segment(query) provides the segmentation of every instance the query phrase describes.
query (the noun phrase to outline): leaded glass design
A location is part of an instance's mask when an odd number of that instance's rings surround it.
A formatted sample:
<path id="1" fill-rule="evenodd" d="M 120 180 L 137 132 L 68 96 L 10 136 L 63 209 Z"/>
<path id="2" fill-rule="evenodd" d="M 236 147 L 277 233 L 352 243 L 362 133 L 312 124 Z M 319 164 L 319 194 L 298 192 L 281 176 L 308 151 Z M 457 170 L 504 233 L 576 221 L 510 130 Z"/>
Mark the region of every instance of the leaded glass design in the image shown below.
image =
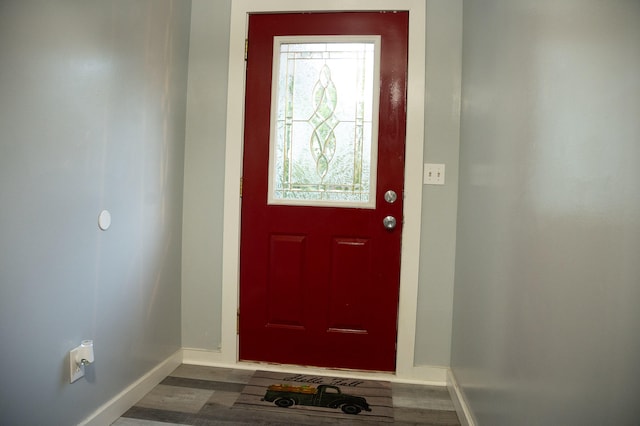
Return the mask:
<path id="1" fill-rule="evenodd" d="M 365 38 L 325 37 L 301 38 L 276 37 L 274 49 L 274 72 L 271 143 L 269 204 L 325 205 L 350 206 L 366 208 L 375 208 L 375 176 L 377 152 L 377 75 L 379 51 L 379 37 L 372 36 Z"/>

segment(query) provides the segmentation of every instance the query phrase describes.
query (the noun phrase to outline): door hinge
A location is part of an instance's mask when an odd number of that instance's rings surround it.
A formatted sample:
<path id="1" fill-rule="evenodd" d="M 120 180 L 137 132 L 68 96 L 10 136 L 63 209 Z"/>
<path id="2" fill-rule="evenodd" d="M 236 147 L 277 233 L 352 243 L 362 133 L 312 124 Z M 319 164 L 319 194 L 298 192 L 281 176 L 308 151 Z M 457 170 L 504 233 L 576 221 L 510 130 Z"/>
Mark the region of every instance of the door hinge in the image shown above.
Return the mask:
<path id="1" fill-rule="evenodd" d="M 240 198 L 242 198 L 243 192 L 243 179 L 241 176 L 240 181 L 239 194 Z"/>
<path id="2" fill-rule="evenodd" d="M 239 334 L 239 329 L 240 317 L 240 313 L 238 308 L 237 313 L 237 325 L 236 330 L 238 336 Z"/>
<path id="3" fill-rule="evenodd" d="M 248 38 L 245 39 L 245 43 L 244 60 L 247 61 L 248 61 L 248 47 L 249 41 L 248 43 Z"/>

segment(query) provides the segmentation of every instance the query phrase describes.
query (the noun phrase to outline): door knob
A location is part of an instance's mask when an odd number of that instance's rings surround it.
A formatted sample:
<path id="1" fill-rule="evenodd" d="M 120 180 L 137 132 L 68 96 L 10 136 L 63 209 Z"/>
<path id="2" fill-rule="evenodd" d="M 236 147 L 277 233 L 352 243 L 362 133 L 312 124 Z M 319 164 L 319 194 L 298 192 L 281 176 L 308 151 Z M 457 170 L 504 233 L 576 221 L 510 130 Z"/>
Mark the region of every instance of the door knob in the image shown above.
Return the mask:
<path id="1" fill-rule="evenodd" d="M 388 190 L 384 195 L 384 198 L 386 202 L 390 203 L 390 204 L 395 202 L 397 200 L 397 196 L 396 192 L 392 190 Z"/>
<path id="2" fill-rule="evenodd" d="M 383 220 L 383 224 L 386 229 L 389 230 L 393 230 L 396 226 L 397 222 L 395 217 L 391 216 L 386 216 Z"/>

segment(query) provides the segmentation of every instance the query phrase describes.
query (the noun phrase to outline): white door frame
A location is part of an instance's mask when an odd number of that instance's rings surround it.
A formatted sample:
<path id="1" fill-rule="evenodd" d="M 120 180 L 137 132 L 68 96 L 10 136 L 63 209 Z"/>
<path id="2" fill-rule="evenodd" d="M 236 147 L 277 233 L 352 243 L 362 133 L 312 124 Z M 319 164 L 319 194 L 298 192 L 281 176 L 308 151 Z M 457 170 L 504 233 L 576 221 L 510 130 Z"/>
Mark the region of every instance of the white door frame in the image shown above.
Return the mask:
<path id="1" fill-rule="evenodd" d="M 220 353 L 216 361 L 222 364 L 236 364 L 238 360 L 238 343 L 236 327 L 239 298 L 240 210 L 240 179 L 242 171 L 245 72 L 244 47 L 248 23 L 248 14 L 252 12 L 337 11 L 402 10 L 409 11 L 409 46 L 406 149 L 404 211 L 404 220 L 402 238 L 400 290 L 398 318 L 396 377 L 413 378 L 418 285 L 422 191 L 422 182 L 425 106 L 425 66 L 426 0 L 325 0 L 323 7 L 319 7 L 317 2 L 305 2 L 298 0 L 232 0 L 230 36 L 226 137 L 224 200 L 223 261 L 222 270 L 222 328 Z"/>

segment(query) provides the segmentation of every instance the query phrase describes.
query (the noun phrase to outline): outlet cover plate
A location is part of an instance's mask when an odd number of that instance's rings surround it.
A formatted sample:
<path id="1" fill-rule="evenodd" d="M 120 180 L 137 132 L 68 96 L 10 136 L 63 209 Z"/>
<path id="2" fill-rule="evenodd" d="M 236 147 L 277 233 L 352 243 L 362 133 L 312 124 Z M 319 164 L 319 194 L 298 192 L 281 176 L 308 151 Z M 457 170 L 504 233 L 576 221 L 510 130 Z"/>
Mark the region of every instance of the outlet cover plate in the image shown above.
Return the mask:
<path id="1" fill-rule="evenodd" d="M 70 383 L 72 383 L 83 377 L 85 374 L 83 366 L 77 363 L 77 354 L 80 348 L 78 347 L 69 352 L 69 356 L 70 378 Z"/>

